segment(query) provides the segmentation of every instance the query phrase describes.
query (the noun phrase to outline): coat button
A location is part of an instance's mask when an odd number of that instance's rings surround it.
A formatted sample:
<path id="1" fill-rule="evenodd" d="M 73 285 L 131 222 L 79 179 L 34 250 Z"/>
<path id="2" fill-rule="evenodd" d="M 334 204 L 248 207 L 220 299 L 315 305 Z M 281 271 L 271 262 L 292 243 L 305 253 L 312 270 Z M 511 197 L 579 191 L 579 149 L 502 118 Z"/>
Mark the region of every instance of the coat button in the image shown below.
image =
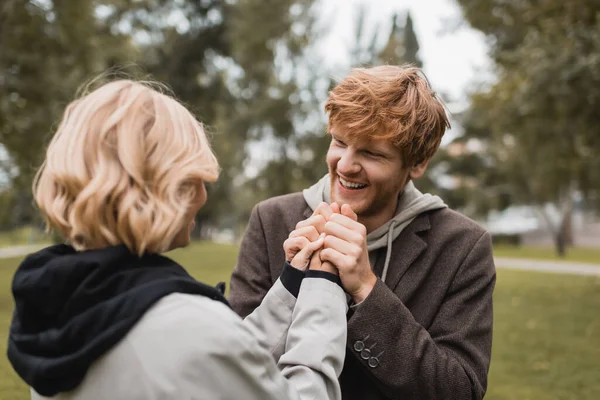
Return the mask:
<path id="1" fill-rule="evenodd" d="M 368 362 L 369 367 L 374 368 L 378 366 L 379 365 L 379 361 L 377 357 L 371 357 Z"/>
<path id="2" fill-rule="evenodd" d="M 365 348 L 364 342 L 363 342 L 359 340 L 355 342 L 353 347 L 355 351 L 360 352 Z"/>
<path id="3" fill-rule="evenodd" d="M 371 353 L 369 349 L 364 349 L 360 354 L 362 359 L 366 360 L 370 359 L 371 355 Z"/>

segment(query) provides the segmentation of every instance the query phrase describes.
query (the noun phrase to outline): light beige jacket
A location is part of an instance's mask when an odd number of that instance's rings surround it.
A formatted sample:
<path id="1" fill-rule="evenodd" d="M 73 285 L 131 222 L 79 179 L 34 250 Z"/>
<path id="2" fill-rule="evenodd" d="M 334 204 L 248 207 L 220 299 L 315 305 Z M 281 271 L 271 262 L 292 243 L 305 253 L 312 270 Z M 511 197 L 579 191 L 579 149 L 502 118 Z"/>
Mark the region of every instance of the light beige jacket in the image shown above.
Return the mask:
<path id="1" fill-rule="evenodd" d="M 92 365 L 84 380 L 76 390 L 58 395 L 52 398 L 58 400 L 276 400 L 342 399 L 338 379 L 344 362 L 346 341 L 346 318 L 347 307 L 345 294 L 337 284 L 322 278 L 304 278 L 297 300 L 285 288 L 279 279 L 268 293 L 260 306 L 244 320 L 223 304 L 205 297 L 183 294 L 170 294 L 155 304 L 121 342 Z M 48 399 L 32 390 L 32 400 Z"/>

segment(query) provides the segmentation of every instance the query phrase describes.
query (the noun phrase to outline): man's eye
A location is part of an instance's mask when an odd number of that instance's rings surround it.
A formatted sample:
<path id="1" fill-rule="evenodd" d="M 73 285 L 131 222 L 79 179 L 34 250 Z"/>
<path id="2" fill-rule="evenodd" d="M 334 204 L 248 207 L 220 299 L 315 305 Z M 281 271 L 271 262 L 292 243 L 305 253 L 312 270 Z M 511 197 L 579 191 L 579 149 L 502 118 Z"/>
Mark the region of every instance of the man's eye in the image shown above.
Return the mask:
<path id="1" fill-rule="evenodd" d="M 334 138 L 335 143 L 340 146 L 346 146 L 346 144 L 342 141 L 338 139 L 336 139 Z"/>

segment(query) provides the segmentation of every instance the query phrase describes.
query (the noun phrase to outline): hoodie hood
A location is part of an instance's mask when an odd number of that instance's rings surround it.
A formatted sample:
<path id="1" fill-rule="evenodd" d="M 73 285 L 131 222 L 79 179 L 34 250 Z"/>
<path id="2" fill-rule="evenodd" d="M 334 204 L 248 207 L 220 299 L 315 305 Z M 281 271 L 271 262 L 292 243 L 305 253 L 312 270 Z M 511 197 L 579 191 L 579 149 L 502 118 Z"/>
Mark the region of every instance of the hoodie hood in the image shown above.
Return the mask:
<path id="1" fill-rule="evenodd" d="M 180 266 L 172 260 L 156 254 L 139 257 L 133 254 L 124 246 L 109 247 L 104 249 L 78 252 L 68 245 L 57 245 L 42 250 L 27 257 L 21 264 L 14 275 L 12 289 L 15 301 L 15 308 L 9 334 L 8 357 L 16 372 L 38 393 L 44 396 L 51 396 L 75 389 L 83 379 L 90 365 L 122 339 L 150 307 L 163 297 L 175 292 L 203 295 L 227 304 L 221 292 L 215 288 L 197 282 Z"/>
<path id="2" fill-rule="evenodd" d="M 412 181 L 410 180 L 400 195 L 395 216 L 383 225 L 367 235 L 367 247 L 371 255 L 374 250 L 387 247 L 386 258 L 382 275 L 382 280 L 385 281 L 391 255 L 392 242 L 399 236 L 403 229 L 407 226 L 420 214 L 429 211 L 448 207 L 440 197 L 429 194 L 423 194 L 417 189 Z M 314 211 L 321 202 L 330 203 L 330 175 L 327 174 L 311 187 L 303 191 L 304 198 L 310 208 Z"/>

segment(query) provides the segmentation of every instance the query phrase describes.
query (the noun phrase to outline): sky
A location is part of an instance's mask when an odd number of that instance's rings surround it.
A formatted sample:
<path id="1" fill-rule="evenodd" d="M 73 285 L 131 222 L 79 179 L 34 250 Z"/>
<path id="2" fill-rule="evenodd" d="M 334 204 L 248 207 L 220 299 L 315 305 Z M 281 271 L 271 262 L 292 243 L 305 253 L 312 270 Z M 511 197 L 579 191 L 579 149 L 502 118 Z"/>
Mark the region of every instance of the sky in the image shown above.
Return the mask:
<path id="1" fill-rule="evenodd" d="M 455 103 L 454 107 L 463 108 L 466 104 L 468 89 L 474 82 L 491 79 L 491 64 L 487 54 L 487 48 L 484 37 L 480 32 L 471 28 L 462 20 L 460 7 L 452 0 L 321 0 L 320 6 L 322 13 L 321 22 L 329 28 L 329 33 L 320 43 L 322 54 L 326 56 L 329 68 L 349 63 L 347 49 L 351 46 L 354 35 L 354 23 L 357 7 L 362 4 L 368 5 L 367 12 L 371 29 L 382 24 L 388 29 L 394 12 L 402 13 L 409 11 L 413 19 L 414 27 L 420 46 L 420 56 L 424 64 L 423 68 L 436 91 L 446 94 Z"/>

